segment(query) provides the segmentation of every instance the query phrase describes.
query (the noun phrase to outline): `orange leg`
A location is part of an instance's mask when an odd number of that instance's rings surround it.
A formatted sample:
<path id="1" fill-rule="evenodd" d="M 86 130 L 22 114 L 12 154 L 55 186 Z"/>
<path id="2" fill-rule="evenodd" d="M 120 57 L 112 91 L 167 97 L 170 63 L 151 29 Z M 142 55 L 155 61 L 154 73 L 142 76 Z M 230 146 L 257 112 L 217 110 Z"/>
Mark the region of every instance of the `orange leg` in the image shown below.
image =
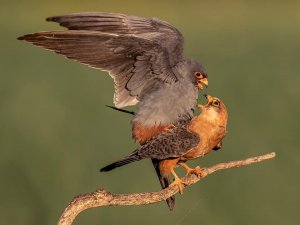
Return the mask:
<path id="1" fill-rule="evenodd" d="M 177 185 L 179 190 L 179 193 L 182 194 L 183 194 L 183 190 L 185 186 L 186 184 L 187 186 L 187 183 L 181 180 L 177 175 L 173 169 L 171 169 L 171 172 L 175 179 L 169 186 L 171 187 L 172 186 Z"/>
<path id="2" fill-rule="evenodd" d="M 177 163 L 184 168 L 185 170 L 186 168 L 187 173 L 186 171 L 186 176 L 191 175 L 189 174 L 194 174 L 198 176 L 199 174 L 201 177 L 201 168 L 198 166 L 193 169 L 191 168 L 186 164 L 182 162 L 179 162 L 181 163 Z"/>
<path id="3" fill-rule="evenodd" d="M 169 176 L 167 175 L 171 173 L 173 175 L 174 179 L 174 181 L 168 186 L 172 186 L 176 185 L 178 187 L 180 195 L 181 194 L 183 194 L 183 190 L 185 185 L 187 185 L 187 183 L 181 180 L 177 175 L 174 170 L 174 168 L 178 162 L 179 160 L 179 158 L 174 158 L 176 159 L 170 159 L 162 160 L 159 165 L 159 166 L 161 173 L 162 176 Z"/>

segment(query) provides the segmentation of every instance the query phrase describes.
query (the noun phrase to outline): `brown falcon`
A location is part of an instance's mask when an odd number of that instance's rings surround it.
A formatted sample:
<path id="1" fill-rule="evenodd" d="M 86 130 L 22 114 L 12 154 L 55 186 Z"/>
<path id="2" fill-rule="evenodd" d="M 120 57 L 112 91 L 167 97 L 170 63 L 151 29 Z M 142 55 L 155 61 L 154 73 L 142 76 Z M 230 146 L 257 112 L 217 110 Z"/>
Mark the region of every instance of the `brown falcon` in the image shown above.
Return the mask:
<path id="1" fill-rule="evenodd" d="M 126 106 L 138 104 L 138 108 L 132 120 L 133 136 L 141 145 L 151 138 L 178 123 L 192 118 L 194 109 L 198 98 L 198 90 L 203 88 L 202 84 L 208 86 L 207 74 L 202 66 L 193 60 L 184 58 L 183 52 L 184 40 L 182 35 L 177 29 L 166 22 L 155 18 L 145 18 L 114 13 L 87 12 L 47 18 L 47 21 L 56 22 L 69 30 L 57 31 L 50 31 L 28 34 L 18 38 L 53 51 L 66 57 L 100 70 L 107 71 L 113 79 L 115 87 L 114 102 L 116 107 L 121 108 Z M 160 179 L 162 187 L 166 187 L 169 181 Z M 175 199 L 168 199 L 170 208 Z M 160 172 L 154 162 L 159 178 Z"/>
<path id="2" fill-rule="evenodd" d="M 129 163 L 147 158 L 149 158 L 156 161 L 161 172 L 161 177 L 166 178 L 170 173 L 174 176 L 175 180 L 171 185 L 177 185 L 181 194 L 185 184 L 176 174 L 174 170 L 175 166 L 179 165 L 183 167 L 187 170 L 187 173 L 201 174 L 200 167 L 192 169 L 185 164 L 186 161 L 202 157 L 208 153 L 221 143 L 227 132 L 227 111 L 225 106 L 218 98 L 207 96 L 207 104 L 198 106 L 202 110 L 199 116 L 193 118 L 192 120 L 185 124 L 181 124 L 159 134 L 151 139 L 134 151 L 130 155 L 119 161 L 113 163 L 101 169 L 100 172 L 109 171 L 117 167 L 125 165 Z"/>

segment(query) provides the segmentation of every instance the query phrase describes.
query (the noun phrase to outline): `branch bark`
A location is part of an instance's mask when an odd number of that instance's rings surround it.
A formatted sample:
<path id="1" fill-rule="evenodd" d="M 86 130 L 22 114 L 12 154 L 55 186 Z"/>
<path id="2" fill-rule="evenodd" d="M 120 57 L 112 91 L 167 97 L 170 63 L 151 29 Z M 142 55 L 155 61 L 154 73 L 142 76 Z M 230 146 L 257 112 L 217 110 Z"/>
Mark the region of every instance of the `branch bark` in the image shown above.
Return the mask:
<path id="1" fill-rule="evenodd" d="M 73 199 L 64 211 L 59 220 L 58 225 L 71 225 L 79 213 L 87 209 L 92 208 L 104 206 L 129 205 L 138 205 L 151 204 L 159 202 L 164 200 L 175 194 L 179 191 L 176 185 L 171 187 L 164 189 L 158 192 L 141 193 L 127 194 L 113 194 L 108 191 L 103 189 L 99 189 L 94 192 L 81 195 L 78 196 Z M 238 167 L 260 162 L 264 160 L 270 159 L 276 156 L 275 152 L 274 152 L 260 156 L 253 157 L 242 160 L 228 162 L 224 163 L 220 163 L 208 168 L 201 168 L 201 176 L 199 176 L 192 174 L 181 179 L 189 186 L 199 181 L 205 177 L 215 172 L 220 170 Z"/>

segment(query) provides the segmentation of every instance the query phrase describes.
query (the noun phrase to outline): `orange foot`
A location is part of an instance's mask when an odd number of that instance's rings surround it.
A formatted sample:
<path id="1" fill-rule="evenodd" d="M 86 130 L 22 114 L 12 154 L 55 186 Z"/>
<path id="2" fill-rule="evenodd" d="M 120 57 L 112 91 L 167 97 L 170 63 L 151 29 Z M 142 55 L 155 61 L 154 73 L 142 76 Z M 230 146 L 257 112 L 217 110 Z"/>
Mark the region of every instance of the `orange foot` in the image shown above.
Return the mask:
<path id="1" fill-rule="evenodd" d="M 189 174 L 194 174 L 198 176 L 201 176 L 202 172 L 201 173 L 201 168 L 198 166 L 197 166 L 193 169 L 189 167 L 189 166 L 184 163 L 179 163 L 179 165 L 186 169 L 186 176 L 191 175 Z"/>
<path id="2" fill-rule="evenodd" d="M 175 179 L 169 186 L 171 187 L 177 185 L 178 189 L 179 189 L 179 193 L 182 194 L 183 194 L 183 191 L 184 187 L 188 184 L 180 179 L 181 178 L 175 177 Z"/>
<path id="3" fill-rule="evenodd" d="M 171 172 L 174 177 L 174 181 L 169 185 L 171 187 L 177 185 L 180 194 L 183 194 L 183 190 L 184 188 L 187 184 L 187 182 L 182 181 L 176 174 L 174 170 L 172 168 Z"/>

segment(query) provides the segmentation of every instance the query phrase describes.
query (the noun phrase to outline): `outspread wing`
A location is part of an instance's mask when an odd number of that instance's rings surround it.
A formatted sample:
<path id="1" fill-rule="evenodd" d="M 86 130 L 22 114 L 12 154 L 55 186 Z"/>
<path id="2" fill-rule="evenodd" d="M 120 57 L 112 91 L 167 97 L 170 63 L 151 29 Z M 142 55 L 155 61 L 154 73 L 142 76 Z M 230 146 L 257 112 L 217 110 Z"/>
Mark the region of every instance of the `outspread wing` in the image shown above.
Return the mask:
<path id="1" fill-rule="evenodd" d="M 170 60 L 171 64 L 175 64 L 183 58 L 183 47 L 184 39 L 181 33 L 173 26 L 166 22 L 156 18 L 146 18 L 134 16 L 129 16 L 122 14 L 116 13 L 94 12 L 84 12 L 82 13 L 77 13 L 61 16 L 56 16 L 47 18 L 47 21 L 57 22 L 62 26 L 67 28 L 70 30 L 86 30 L 99 31 L 108 33 L 128 35 L 132 35 L 150 40 L 155 42 L 166 49 L 170 56 Z"/>
<path id="2" fill-rule="evenodd" d="M 34 44 L 56 52 L 79 62 L 101 70 L 108 71 L 115 83 L 115 93 L 114 102 L 117 107 L 123 107 L 129 105 L 135 105 L 138 101 L 138 97 L 144 87 L 150 80 L 155 79 L 170 83 L 175 82 L 177 78 L 172 69 L 179 62 L 183 60 L 183 38 L 179 31 L 165 22 L 157 19 L 147 19 L 143 18 L 110 13 L 82 13 L 63 16 L 51 17 L 46 20 L 57 22 L 71 30 L 64 31 L 41 32 L 22 36 L 19 39 L 28 41 Z"/>
<path id="3" fill-rule="evenodd" d="M 185 126 L 181 126 L 175 128 L 170 131 L 162 133 L 152 139 L 133 153 L 139 155 L 140 158 L 149 158 L 161 160 L 171 158 L 179 157 L 183 155 L 198 145 L 200 141 L 200 136 L 195 133 L 188 131 Z"/>

